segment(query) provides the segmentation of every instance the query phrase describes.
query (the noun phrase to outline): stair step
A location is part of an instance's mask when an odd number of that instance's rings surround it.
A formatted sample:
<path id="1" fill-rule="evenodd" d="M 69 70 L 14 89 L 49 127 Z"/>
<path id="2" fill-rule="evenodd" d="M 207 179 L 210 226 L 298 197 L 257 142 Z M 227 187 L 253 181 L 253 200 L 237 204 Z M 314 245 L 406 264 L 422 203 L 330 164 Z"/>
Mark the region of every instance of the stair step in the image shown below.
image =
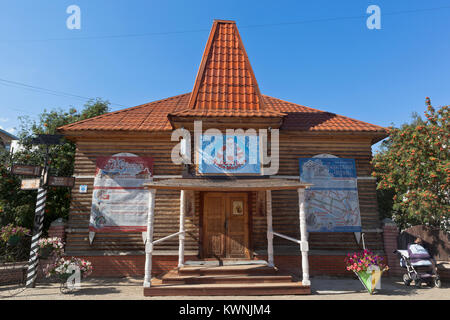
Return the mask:
<path id="1" fill-rule="evenodd" d="M 278 269 L 273 267 L 269 267 L 265 265 L 232 265 L 228 266 L 215 266 L 211 267 L 187 266 L 181 267 L 178 271 L 179 275 L 194 275 L 198 276 L 209 275 L 254 275 L 271 274 L 273 275 L 277 273 Z"/>
<path id="2" fill-rule="evenodd" d="M 232 275 L 219 275 L 197 276 L 181 276 L 174 272 L 170 272 L 162 277 L 162 283 L 167 284 L 171 283 L 173 284 L 177 283 L 178 284 L 214 284 L 237 283 L 289 283 L 293 281 L 291 276 L 285 275 L 258 275 L 254 276 Z"/>
<path id="3" fill-rule="evenodd" d="M 184 264 L 186 266 L 201 266 L 205 267 L 205 266 L 209 267 L 216 266 L 227 266 L 234 265 L 236 266 L 241 265 L 239 266 L 246 265 L 267 265 L 267 261 L 261 260 L 252 260 L 232 259 L 228 258 L 220 261 L 216 260 L 217 259 L 209 260 L 203 260 L 185 261 Z"/>
<path id="4" fill-rule="evenodd" d="M 159 281 L 152 281 L 152 286 L 149 288 L 144 288 L 144 296 L 238 296 L 253 295 L 257 296 L 268 295 L 286 295 L 309 294 L 311 293 L 310 286 L 303 286 L 301 282 L 277 283 L 255 283 L 239 285 L 235 283 L 231 284 L 164 284 Z"/>

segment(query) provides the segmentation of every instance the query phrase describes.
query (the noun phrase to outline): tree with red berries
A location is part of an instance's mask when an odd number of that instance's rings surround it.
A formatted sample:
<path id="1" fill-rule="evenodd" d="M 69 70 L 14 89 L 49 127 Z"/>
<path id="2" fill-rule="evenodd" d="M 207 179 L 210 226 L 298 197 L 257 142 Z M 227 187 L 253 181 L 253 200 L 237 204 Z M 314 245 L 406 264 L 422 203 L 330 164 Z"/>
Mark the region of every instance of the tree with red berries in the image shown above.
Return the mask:
<path id="1" fill-rule="evenodd" d="M 426 101 L 425 121 L 418 117 L 410 124 L 406 124 L 399 128 L 389 127 L 389 139 L 383 141 L 381 151 L 375 155 L 372 162 L 374 169 L 373 176 L 377 178 L 377 189 L 383 194 L 393 198 L 387 200 L 392 204 L 392 217 L 399 227 L 403 229 L 413 225 L 422 224 L 440 228 L 444 230 L 450 230 L 450 155 L 449 151 L 450 137 L 449 106 L 444 106 L 436 110 L 432 106 L 429 98 L 427 96 Z"/>

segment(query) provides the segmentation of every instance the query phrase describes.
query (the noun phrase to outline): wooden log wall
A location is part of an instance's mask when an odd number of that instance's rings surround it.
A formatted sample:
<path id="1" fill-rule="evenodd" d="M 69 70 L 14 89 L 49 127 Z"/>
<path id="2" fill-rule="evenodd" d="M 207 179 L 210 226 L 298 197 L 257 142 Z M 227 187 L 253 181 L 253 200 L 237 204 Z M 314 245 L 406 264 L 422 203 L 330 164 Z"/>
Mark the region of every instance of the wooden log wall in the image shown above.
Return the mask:
<path id="1" fill-rule="evenodd" d="M 96 166 L 96 158 L 123 152 L 133 153 L 139 156 L 151 156 L 154 160 L 154 175 L 181 175 L 181 166 L 173 164 L 170 157 L 172 148 L 176 143 L 170 141 L 170 134 L 152 137 L 137 137 L 121 139 L 117 138 L 78 139 L 75 161 L 75 176 L 88 176 L 84 178 L 77 178 L 75 187 L 73 188 L 70 215 L 68 228 L 73 230 L 67 236 L 67 252 L 88 254 L 95 251 L 144 251 L 141 233 L 98 233 L 92 245 L 88 242 L 88 229 L 91 205 L 93 184 Z M 307 136 L 292 132 L 280 132 L 280 168 L 278 175 L 299 176 L 298 158 L 313 156 L 326 153 L 345 158 L 355 158 L 358 177 L 371 177 L 371 139 L 354 136 Z M 273 226 L 275 231 L 299 239 L 298 202 L 298 195 L 296 191 L 274 191 L 273 196 Z M 155 239 L 177 232 L 179 227 L 179 191 L 159 190 L 156 195 Z M 362 225 L 363 229 L 375 230 L 380 227 L 376 199 L 375 180 L 361 178 L 358 182 L 358 188 Z M 310 233 L 310 250 L 348 250 L 361 248 L 355 242 L 353 233 Z M 251 223 L 253 230 L 250 237 L 255 251 L 264 251 L 267 247 L 265 210 L 261 209 L 261 195 L 254 191 L 251 196 L 252 219 Z M 186 217 L 186 251 L 199 252 L 199 212 L 201 204 L 200 192 L 195 192 L 195 211 Z M 275 236 L 274 245 L 283 249 L 284 254 L 299 254 L 298 245 Z M 383 250 L 381 233 L 366 233 L 366 244 L 373 250 Z M 154 250 L 177 255 L 178 239 L 173 238 L 157 246 Z M 88 191 L 85 195 L 78 192 L 80 184 L 88 185 Z M 275 255 L 279 252 L 275 248 Z"/>
<path id="2" fill-rule="evenodd" d="M 155 175 L 181 175 L 181 167 L 173 164 L 171 160 L 171 151 L 175 143 L 170 141 L 170 135 L 163 136 L 142 138 L 137 137 L 131 140 L 109 139 L 105 138 L 97 141 L 91 139 L 77 141 L 74 176 L 77 176 L 76 183 L 72 191 L 72 196 L 68 227 L 72 231 L 67 236 L 67 242 L 66 249 L 68 253 L 83 253 L 109 251 L 143 251 L 144 249 L 141 233 L 97 233 L 92 245 L 89 244 L 88 235 L 88 230 L 92 199 L 93 184 L 96 167 L 96 158 L 100 156 L 108 156 L 118 153 L 131 153 L 144 157 L 152 157 L 154 161 L 153 167 Z M 154 238 L 155 240 L 179 231 L 179 207 L 180 191 L 158 190 L 156 194 L 155 221 Z M 186 236 L 185 251 L 198 251 L 198 216 L 187 214 L 186 219 Z M 155 246 L 156 253 L 164 251 L 172 251 L 177 255 L 178 245 L 178 237 L 175 237 Z M 84 194 L 79 192 L 79 185 L 88 185 L 88 192 Z"/>
<path id="3" fill-rule="evenodd" d="M 372 169 L 370 163 L 372 156 L 370 139 L 366 138 L 334 136 L 321 137 L 317 136 L 305 136 L 298 133 L 292 133 L 280 132 L 280 167 L 278 175 L 293 176 L 299 177 L 299 158 L 306 158 L 315 156 L 319 154 L 331 154 L 343 158 L 355 158 L 357 176 L 366 178 L 371 176 Z M 298 198 L 297 191 L 272 191 L 273 225 L 274 231 L 300 240 L 299 227 Z M 380 226 L 376 190 L 376 181 L 372 179 L 359 179 L 357 183 L 362 226 L 363 230 L 376 231 Z M 358 246 L 353 233 L 310 233 L 310 250 L 359 250 L 362 246 L 362 241 Z M 266 216 L 253 215 L 253 245 L 255 250 L 262 252 L 267 248 L 266 229 Z M 383 251 L 382 233 L 368 232 L 365 236 L 366 246 L 373 250 Z M 274 247 L 280 247 L 283 254 L 299 253 L 298 245 L 282 238 L 274 237 Z M 280 253 L 280 250 L 275 249 L 275 254 Z"/>

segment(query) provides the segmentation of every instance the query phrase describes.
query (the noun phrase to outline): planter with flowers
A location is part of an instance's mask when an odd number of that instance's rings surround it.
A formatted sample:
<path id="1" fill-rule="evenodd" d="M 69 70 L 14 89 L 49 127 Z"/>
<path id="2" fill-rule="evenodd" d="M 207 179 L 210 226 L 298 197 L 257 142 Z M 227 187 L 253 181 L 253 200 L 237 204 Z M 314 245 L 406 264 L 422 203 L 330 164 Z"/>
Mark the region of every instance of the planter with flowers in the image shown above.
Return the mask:
<path id="1" fill-rule="evenodd" d="M 62 256 L 63 252 L 64 244 L 60 238 L 54 237 L 52 238 L 44 238 L 39 240 L 38 243 L 39 249 L 38 253 L 40 258 L 43 259 L 48 259 L 52 254 L 56 259 Z"/>
<path id="2" fill-rule="evenodd" d="M 69 258 L 60 258 L 56 259 L 53 263 L 47 265 L 44 270 L 46 277 L 56 276 L 60 279 L 61 283 L 61 292 L 66 293 L 72 291 L 76 286 L 76 282 L 71 283 L 71 285 L 68 285 L 68 279 L 73 275 L 75 275 L 74 281 L 80 280 L 88 276 L 92 273 L 92 265 L 89 261 L 73 257 Z M 75 279 L 79 273 L 80 279 Z"/>
<path id="3" fill-rule="evenodd" d="M 2 242 L 7 244 L 11 246 L 16 246 L 20 241 L 23 237 L 31 235 L 30 234 L 30 230 L 26 228 L 18 226 L 14 226 L 13 224 L 9 224 L 1 228 L 0 234 L 0 238 Z"/>
<path id="4" fill-rule="evenodd" d="M 380 281 L 382 273 L 390 268 L 383 262 L 383 257 L 377 255 L 370 251 L 365 249 L 365 250 L 361 252 L 349 253 L 345 259 L 347 271 L 353 271 L 366 289 L 371 294 L 373 294 L 378 282 Z"/>
<path id="5" fill-rule="evenodd" d="M 28 260 L 29 251 L 30 235 L 30 230 L 19 226 L 16 226 L 12 224 L 9 224 L 0 228 L 0 263 L 9 263 L 22 262 Z"/>

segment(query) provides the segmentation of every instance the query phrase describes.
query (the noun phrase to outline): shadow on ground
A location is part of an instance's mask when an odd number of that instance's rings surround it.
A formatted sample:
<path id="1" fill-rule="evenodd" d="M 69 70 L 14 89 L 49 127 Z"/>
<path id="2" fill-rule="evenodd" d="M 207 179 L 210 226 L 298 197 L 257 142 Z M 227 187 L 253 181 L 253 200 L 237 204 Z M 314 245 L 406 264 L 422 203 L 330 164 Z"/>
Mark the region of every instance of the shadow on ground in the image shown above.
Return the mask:
<path id="1" fill-rule="evenodd" d="M 335 295 L 358 294 L 365 293 L 369 294 L 360 281 L 356 278 L 350 278 L 346 279 L 330 277 L 315 277 L 311 279 L 311 284 L 312 294 L 332 296 Z M 413 286 L 407 286 L 403 284 L 403 282 L 395 278 L 381 278 L 381 289 L 375 291 L 373 295 L 394 296 L 414 296 L 420 293 L 424 293 L 424 291 L 433 289 L 433 287 L 423 285 L 419 288 Z M 449 284 L 443 283 L 441 288 L 450 288 Z"/>

